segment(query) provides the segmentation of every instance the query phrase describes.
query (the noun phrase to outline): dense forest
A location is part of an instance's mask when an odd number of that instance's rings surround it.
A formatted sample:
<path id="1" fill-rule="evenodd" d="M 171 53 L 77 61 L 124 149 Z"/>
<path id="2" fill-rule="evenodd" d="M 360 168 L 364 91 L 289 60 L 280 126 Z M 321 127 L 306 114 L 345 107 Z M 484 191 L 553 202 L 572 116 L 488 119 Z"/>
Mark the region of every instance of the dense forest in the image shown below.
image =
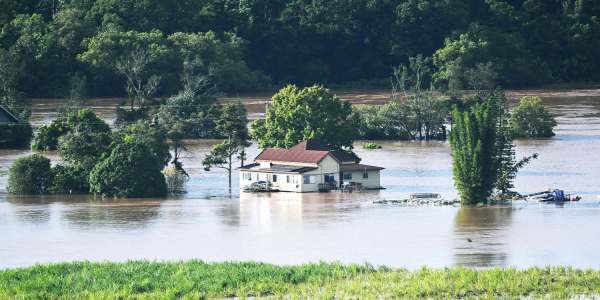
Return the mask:
<path id="1" fill-rule="evenodd" d="M 438 87 L 469 88 L 469 75 L 473 70 L 484 71 L 504 87 L 521 87 L 560 82 L 591 82 L 600 80 L 600 1 L 590 0 L 313 0 L 0 0 L 0 75 L 4 94 L 12 88 L 30 97 L 67 97 L 73 85 L 85 84 L 89 96 L 117 96 L 126 94 L 124 81 L 130 74 L 119 72 L 124 64 L 143 60 L 140 77 L 157 85 L 157 95 L 171 95 L 181 90 L 182 72 L 191 61 L 197 70 L 207 75 L 220 91 L 234 93 L 266 90 L 289 83 L 307 85 L 315 83 L 352 86 L 386 84 L 394 66 L 406 64 L 409 58 L 421 54 L 432 59 L 435 70 L 432 83 Z M 151 81 L 151 75 L 160 75 L 160 80 Z"/>

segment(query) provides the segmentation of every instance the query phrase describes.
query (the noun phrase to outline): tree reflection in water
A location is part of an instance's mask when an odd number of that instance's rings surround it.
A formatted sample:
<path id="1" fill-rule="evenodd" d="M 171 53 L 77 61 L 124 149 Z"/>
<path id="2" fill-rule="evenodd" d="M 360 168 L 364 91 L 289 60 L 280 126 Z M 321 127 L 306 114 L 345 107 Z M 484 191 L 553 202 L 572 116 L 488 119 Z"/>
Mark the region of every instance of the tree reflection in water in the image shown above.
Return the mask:
<path id="1" fill-rule="evenodd" d="M 508 252 L 506 242 L 506 228 L 510 225 L 514 208 L 510 206 L 492 206 L 490 207 L 463 207 L 458 210 L 455 219 L 454 263 L 458 265 L 463 265 L 473 267 L 506 266 L 508 256 Z"/>
<path id="2" fill-rule="evenodd" d="M 29 196 L 25 197 L 9 196 L 7 200 L 15 206 L 12 207 L 24 213 L 16 213 L 21 222 L 30 223 L 48 222 L 54 212 L 60 214 L 54 217 L 69 224 L 81 229 L 111 228 L 118 229 L 128 229 L 144 227 L 153 220 L 158 218 L 162 200 L 158 199 L 106 199 L 85 195 L 62 195 L 58 196 Z M 62 209 L 55 210 L 51 207 L 55 205 L 65 206 Z"/>

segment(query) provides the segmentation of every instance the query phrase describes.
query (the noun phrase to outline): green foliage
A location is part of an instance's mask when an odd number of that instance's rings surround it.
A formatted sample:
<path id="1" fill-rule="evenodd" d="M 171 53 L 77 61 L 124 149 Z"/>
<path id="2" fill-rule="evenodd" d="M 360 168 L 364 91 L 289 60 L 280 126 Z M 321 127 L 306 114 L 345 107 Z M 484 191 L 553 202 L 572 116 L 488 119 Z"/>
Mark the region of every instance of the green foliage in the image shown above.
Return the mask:
<path id="1" fill-rule="evenodd" d="M 110 127 L 91 110 L 89 109 L 79 109 L 81 110 L 67 112 L 65 116 L 61 116 L 54 120 L 49 124 L 40 127 L 35 137 L 32 147 L 35 150 L 55 150 L 58 148 L 59 138 L 74 131 L 89 133 L 110 133 Z"/>
<path id="2" fill-rule="evenodd" d="M 528 96 L 521 98 L 518 106 L 517 106 L 512 113 L 510 122 L 511 124 L 513 134 L 518 137 L 550 137 L 554 136 L 553 129 L 557 124 L 552 115 L 546 110 L 539 97 L 532 97 Z"/>
<path id="3" fill-rule="evenodd" d="M 353 110 L 359 121 L 358 128 L 358 135 L 360 139 L 375 140 L 408 140 L 413 139 L 411 135 L 401 122 L 402 107 L 396 102 L 389 102 L 383 105 L 357 105 L 353 106 Z"/>
<path id="4" fill-rule="evenodd" d="M 189 299 L 253 298 L 318 299 L 431 298 L 476 299 L 509 298 L 542 298 L 563 299 L 583 297 L 592 298 L 600 294 L 600 272 L 596 270 L 581 270 L 565 267 L 552 267 L 523 269 L 507 268 L 494 268 L 474 269 L 459 267 L 439 269 L 423 268 L 412 271 L 367 265 L 344 265 L 336 263 L 325 263 L 282 266 L 253 262 L 206 263 L 201 261 L 167 262 L 132 261 L 124 263 L 104 263 L 78 262 L 36 266 L 25 268 L 0 270 L 0 298 L 13 299 L 42 299 L 87 298 L 110 299 L 116 298 L 133 299 L 141 298 L 164 299 L 180 298 Z"/>
<path id="5" fill-rule="evenodd" d="M 100 162 L 93 169 L 89 177 L 91 192 L 105 196 L 118 197 L 154 197 L 166 195 L 167 189 L 165 178 L 162 172 L 162 158 L 156 156 L 147 144 L 138 140 L 133 139 L 116 143 L 109 154 Z"/>
<path id="6" fill-rule="evenodd" d="M 446 129 L 444 125 L 445 119 L 447 112 L 443 102 L 436 96 L 431 88 L 427 89 L 427 85 L 431 86 L 432 77 L 431 72 L 431 59 L 423 57 L 421 54 L 410 58 L 408 66 L 401 66 L 394 69 L 393 79 L 392 83 L 393 87 L 392 100 L 396 104 L 391 104 L 389 108 L 390 116 L 397 127 L 402 128 L 407 132 L 412 139 L 426 140 L 433 139 L 446 139 Z"/>
<path id="7" fill-rule="evenodd" d="M 358 135 L 357 129 L 358 119 L 353 113 L 350 103 L 342 101 L 328 90 L 320 86 L 314 86 L 301 89 L 293 85 L 289 85 L 278 92 L 272 97 L 272 101 L 266 114 L 266 119 L 257 121 L 252 124 L 252 135 L 261 148 L 272 147 L 290 147 L 303 140 L 310 139 L 325 141 L 335 148 L 352 148 L 353 142 Z"/>
<path id="8" fill-rule="evenodd" d="M 124 142 L 133 142 L 145 145 L 151 153 L 153 157 L 155 157 L 160 169 L 167 165 L 171 157 L 168 144 L 166 142 L 166 135 L 163 129 L 159 126 L 150 123 L 146 121 L 139 121 L 122 129 L 116 133 L 117 138 L 115 143 Z"/>
<path id="9" fill-rule="evenodd" d="M 43 156 L 35 154 L 17 159 L 10 168 L 9 172 L 8 187 L 9 193 L 14 194 L 28 195 L 41 194 L 46 194 L 51 184 L 52 178 L 50 160 Z"/>
<path id="10" fill-rule="evenodd" d="M 168 130 L 170 138 L 179 135 L 183 138 L 214 138 L 223 137 L 216 129 L 216 122 L 221 114 L 221 108 L 209 87 L 203 86 L 189 86 L 176 95 L 168 98 L 166 102 L 160 106 L 157 116 L 159 124 Z"/>
<path id="11" fill-rule="evenodd" d="M 53 194 L 84 194 L 89 192 L 89 188 L 88 179 L 89 171 L 86 171 L 79 167 L 71 165 L 57 165 L 51 168 L 52 178 L 52 183 L 49 188 L 48 191 Z"/>
<path id="12" fill-rule="evenodd" d="M 218 88 L 231 93 L 254 91 L 268 88 L 269 77 L 279 84 L 293 83 L 303 85 L 321 82 L 329 85 L 378 80 L 388 77 L 391 65 L 408 62 L 407 58 L 420 54 L 431 56 L 437 52 L 440 84 L 456 87 L 469 84 L 470 73 L 489 63 L 496 79 L 505 87 L 567 81 L 599 81 L 600 61 L 596 59 L 600 43 L 600 6 L 597 1 L 583 0 L 473 1 L 431 1 L 417 0 L 395 1 L 340 0 L 324 1 L 236 1 L 194 0 L 187 1 L 127 0 L 54 1 L 42 0 L 21 1 L 5 0 L 0 3 L 0 47 L 14 54 L 23 67 L 25 76 L 19 76 L 17 89 L 35 97 L 67 96 L 69 92 L 65 84 L 73 74 L 83 74 L 89 79 L 91 96 L 123 95 L 125 90 L 114 70 L 99 66 L 116 61 L 124 53 L 133 49 L 145 49 L 164 57 L 150 64 L 151 73 L 162 75 L 158 95 L 170 95 L 179 90 L 180 59 L 187 59 L 183 52 L 203 57 Z"/>
<path id="13" fill-rule="evenodd" d="M 383 147 L 379 144 L 374 142 L 368 142 L 363 145 L 364 150 L 365 149 L 370 150 L 380 149 Z"/>
<path id="14" fill-rule="evenodd" d="M 495 86 L 494 81 L 499 81 L 499 85 L 515 87 L 534 85 L 549 81 L 552 75 L 546 64 L 530 52 L 524 39 L 518 32 L 510 33 L 502 31 L 498 28 L 492 28 L 485 26 L 474 24 L 465 32 L 454 39 L 446 39 L 444 47 L 437 50 L 434 56 L 434 62 L 438 69 L 434 77 L 437 86 L 457 89 L 478 88 L 478 81 L 473 79 L 480 79 L 489 89 L 490 85 Z"/>
<path id="15" fill-rule="evenodd" d="M 454 181 L 463 204 L 474 204 L 486 202 L 494 189 L 498 174 L 499 167 L 497 138 L 498 134 L 498 120 L 500 113 L 498 106 L 498 95 L 489 94 L 482 103 L 477 103 L 465 112 L 460 112 L 456 107 L 452 114 L 453 124 L 450 136 Z"/>

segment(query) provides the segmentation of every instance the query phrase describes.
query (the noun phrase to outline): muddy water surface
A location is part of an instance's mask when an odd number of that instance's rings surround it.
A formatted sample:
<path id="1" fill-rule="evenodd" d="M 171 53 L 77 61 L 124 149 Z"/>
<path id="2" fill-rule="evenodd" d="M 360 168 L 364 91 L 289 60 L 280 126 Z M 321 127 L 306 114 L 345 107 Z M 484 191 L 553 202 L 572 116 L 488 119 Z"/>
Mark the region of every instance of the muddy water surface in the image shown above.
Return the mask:
<path id="1" fill-rule="evenodd" d="M 540 158 L 522 171 L 516 182 L 517 189 L 523 193 L 558 187 L 583 196 L 583 202 L 560 206 L 522 202 L 513 205 L 483 208 L 379 206 L 371 203 L 376 199 L 400 199 L 413 192 L 437 192 L 449 199 L 456 196 L 451 176 L 449 146 L 443 142 L 382 142 L 383 150 L 364 151 L 358 141 L 356 149 L 365 163 L 383 166 L 382 184 L 387 190 L 349 194 L 295 194 L 289 193 L 239 194 L 236 173 L 231 197 L 226 186 L 226 174 L 218 170 L 208 173 L 202 170 L 201 160 L 215 141 L 190 141 L 183 163 L 191 176 L 186 195 L 161 199 L 104 200 L 81 196 L 15 197 L 6 195 L 6 170 L 16 158 L 27 155 L 29 151 L 0 151 L 0 268 L 32 265 L 36 263 L 81 260 L 109 260 L 148 259 L 173 260 L 194 258 L 212 261 L 235 260 L 252 260 L 290 264 L 321 260 L 381 264 L 402 267 L 469 265 L 474 266 L 498 266 L 571 265 L 577 267 L 600 267 L 600 90 L 522 91 L 508 93 L 512 97 L 531 94 L 540 95 L 558 120 L 557 136 L 551 139 L 518 141 L 518 155 L 540 153 Z M 57 102 L 50 100 L 35 102 L 33 119 L 36 124 L 48 122 L 56 113 Z M 346 92 L 339 96 L 355 103 L 384 103 L 385 93 Z M 113 119 L 116 100 L 94 100 L 92 105 L 106 120 Z M 241 98 L 255 118 L 264 112 L 265 97 Z M 252 146 L 249 156 L 253 157 L 259 150 Z M 57 160 L 56 153 L 47 153 L 52 159 Z"/>

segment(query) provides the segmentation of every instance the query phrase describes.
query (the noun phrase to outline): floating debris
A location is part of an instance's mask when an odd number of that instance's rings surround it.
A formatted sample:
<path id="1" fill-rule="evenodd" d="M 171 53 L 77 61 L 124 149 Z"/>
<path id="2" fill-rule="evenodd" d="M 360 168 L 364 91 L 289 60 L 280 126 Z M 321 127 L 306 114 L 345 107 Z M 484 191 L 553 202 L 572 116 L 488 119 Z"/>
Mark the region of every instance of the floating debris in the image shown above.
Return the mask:
<path id="1" fill-rule="evenodd" d="M 564 190 L 558 189 L 550 190 L 524 195 L 521 196 L 520 199 L 525 200 L 537 200 L 538 202 L 547 203 L 575 202 L 581 200 L 581 196 L 576 196 L 569 194 L 565 194 Z"/>
<path id="2" fill-rule="evenodd" d="M 386 200 L 388 199 L 381 200 L 377 200 L 372 203 L 377 204 L 391 204 L 395 205 L 416 206 L 450 206 L 460 204 L 460 200 L 456 199 L 450 200 L 441 198 L 441 195 L 432 193 L 416 193 L 409 196 L 411 197 L 407 199 L 393 200 Z"/>

